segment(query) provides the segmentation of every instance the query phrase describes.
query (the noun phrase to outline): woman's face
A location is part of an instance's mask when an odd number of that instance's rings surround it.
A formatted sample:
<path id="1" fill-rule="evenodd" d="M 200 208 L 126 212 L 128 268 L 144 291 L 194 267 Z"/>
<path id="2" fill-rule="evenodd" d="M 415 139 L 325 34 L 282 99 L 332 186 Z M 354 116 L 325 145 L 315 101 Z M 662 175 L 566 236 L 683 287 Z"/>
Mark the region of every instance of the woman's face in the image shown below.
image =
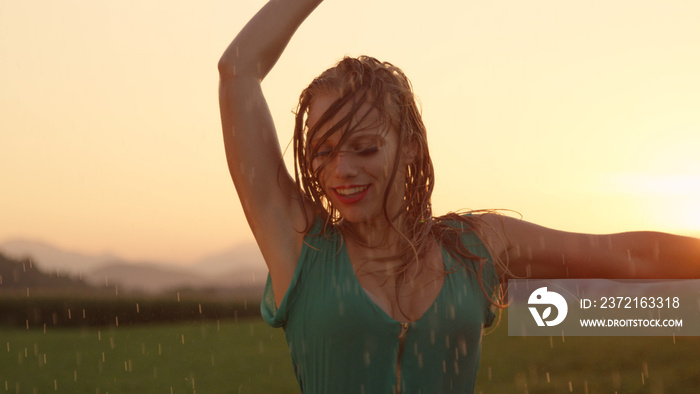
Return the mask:
<path id="1" fill-rule="evenodd" d="M 352 104 L 348 103 L 316 132 L 309 144 L 313 157 L 309 158 L 313 172 L 321 167 L 318 177 L 320 185 L 331 204 L 340 214 L 343 219 L 351 223 L 371 222 L 384 219 L 384 198 L 387 187 L 389 191 L 386 208 L 390 218 L 398 212 L 404 197 L 406 159 L 404 154 L 397 155 L 398 147 L 398 136 L 395 130 L 387 128 L 387 124 L 380 119 L 379 112 L 366 103 L 360 107 L 349 125 L 352 129 L 346 139 L 340 142 L 347 129 L 344 127 L 330 135 L 325 141 L 320 141 L 330 128 L 347 115 Z M 338 97 L 328 94 L 315 97 L 310 106 L 308 120 L 310 129 Z M 393 183 L 390 177 L 397 158 L 401 160 Z"/>

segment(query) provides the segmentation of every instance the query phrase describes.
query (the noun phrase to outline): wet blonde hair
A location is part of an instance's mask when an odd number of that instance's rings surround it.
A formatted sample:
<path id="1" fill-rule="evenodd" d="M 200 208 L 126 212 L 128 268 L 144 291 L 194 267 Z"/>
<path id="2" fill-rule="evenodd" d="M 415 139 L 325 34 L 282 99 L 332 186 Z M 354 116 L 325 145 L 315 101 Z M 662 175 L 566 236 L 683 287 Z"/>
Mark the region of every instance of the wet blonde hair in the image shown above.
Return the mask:
<path id="1" fill-rule="evenodd" d="M 437 218 L 432 217 L 431 197 L 434 185 L 434 170 L 427 143 L 426 129 L 410 82 L 402 70 L 390 63 L 380 61 L 370 56 L 361 56 L 357 58 L 346 57 L 314 79 L 308 87 L 302 91 L 296 112 L 293 146 L 295 159 L 295 178 L 300 190 L 313 204 L 325 220 L 324 232 L 337 224 L 343 219 L 327 198 L 319 182 L 319 175 L 324 165 L 313 166 L 311 161 L 324 141 L 333 133 L 341 133 L 340 140 L 331 153 L 335 153 L 352 132 L 371 111 L 360 113 L 360 108 L 367 103 L 379 114 L 379 122 L 384 130 L 396 130 L 398 137 L 397 156 L 409 145 L 415 154 L 406 164 L 404 197 L 397 215 L 391 218 L 387 208 L 390 186 L 384 192 L 383 212 L 386 220 L 400 236 L 400 253 L 392 258 L 404 263 L 398 274 L 397 287 L 411 279 L 406 277 L 407 269 L 411 263 L 416 263 L 420 269 L 426 253 L 431 246 L 431 239 L 437 239 L 459 262 L 465 258 L 480 262 L 477 274 L 480 279 L 485 260 L 471 253 L 462 243 L 459 236 L 463 231 L 479 231 L 479 221 L 477 217 L 458 215 L 453 213 Z M 308 118 L 310 107 L 315 97 L 329 94 L 337 98 L 313 125 L 309 125 Z M 318 131 L 347 106 L 351 110 L 323 133 Z M 388 184 L 392 185 L 399 171 L 400 160 L 395 160 Z M 455 220 L 468 225 L 457 228 L 446 223 Z M 483 289 L 493 301 L 494 289 Z M 401 229 L 395 224 L 400 215 Z M 306 231 L 312 226 L 310 222 Z"/>

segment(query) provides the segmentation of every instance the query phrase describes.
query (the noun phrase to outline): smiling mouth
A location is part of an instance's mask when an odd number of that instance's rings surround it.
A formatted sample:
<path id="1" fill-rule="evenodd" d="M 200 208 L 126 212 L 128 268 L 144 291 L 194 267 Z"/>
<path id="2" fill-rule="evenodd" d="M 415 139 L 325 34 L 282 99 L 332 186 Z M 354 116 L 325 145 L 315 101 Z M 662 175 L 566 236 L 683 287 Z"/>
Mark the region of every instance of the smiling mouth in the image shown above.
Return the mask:
<path id="1" fill-rule="evenodd" d="M 368 190 L 371 187 L 368 185 L 363 185 L 361 186 L 354 186 L 333 188 L 337 199 L 342 203 L 346 204 L 350 204 L 355 203 L 361 200 L 366 195 Z"/>
<path id="2" fill-rule="evenodd" d="M 339 194 L 343 196 L 350 196 L 354 194 L 360 193 L 364 191 L 369 188 L 368 184 L 363 186 L 358 186 L 346 187 L 334 188 L 335 191 Z"/>

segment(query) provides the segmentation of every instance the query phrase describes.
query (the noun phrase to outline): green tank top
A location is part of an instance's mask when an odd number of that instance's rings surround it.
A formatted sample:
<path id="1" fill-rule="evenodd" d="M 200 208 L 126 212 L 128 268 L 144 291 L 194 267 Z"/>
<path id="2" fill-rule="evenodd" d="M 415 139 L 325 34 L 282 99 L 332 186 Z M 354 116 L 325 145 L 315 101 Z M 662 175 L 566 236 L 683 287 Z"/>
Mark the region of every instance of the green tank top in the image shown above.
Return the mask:
<path id="1" fill-rule="evenodd" d="M 284 328 L 297 380 L 304 394 L 354 393 L 361 394 L 399 393 L 404 394 L 473 393 L 479 363 L 483 328 L 491 325 L 494 317 L 490 302 L 483 292 L 477 277 L 442 248 L 442 254 L 447 274 L 442 288 L 433 304 L 419 320 L 407 324 L 394 320 L 372 301 L 362 288 L 355 275 L 340 233 L 336 230 L 326 235 L 310 235 L 321 233 L 321 224 L 319 220 L 307 235 L 293 278 L 280 306 L 276 307 L 271 281 L 268 276 L 261 308 L 263 318 L 270 326 Z M 472 231 L 465 231 L 461 238 L 472 254 L 488 259 L 481 276 L 485 289 L 494 289 L 498 281 L 492 259 L 480 239 Z M 474 273 L 479 271 L 478 261 L 465 261 Z"/>

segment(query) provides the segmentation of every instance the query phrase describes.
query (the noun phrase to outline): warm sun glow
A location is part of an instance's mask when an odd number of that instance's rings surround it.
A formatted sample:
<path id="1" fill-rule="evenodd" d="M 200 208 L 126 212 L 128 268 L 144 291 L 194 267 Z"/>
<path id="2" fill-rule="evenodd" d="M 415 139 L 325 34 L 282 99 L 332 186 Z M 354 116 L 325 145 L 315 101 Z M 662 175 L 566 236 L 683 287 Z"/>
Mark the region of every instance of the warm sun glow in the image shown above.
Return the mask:
<path id="1" fill-rule="evenodd" d="M 700 231 L 700 175 L 690 174 L 653 175 L 649 174 L 616 174 L 609 177 L 609 181 L 616 192 L 634 199 L 642 200 L 646 213 L 650 219 L 660 230 L 678 232 L 696 236 Z"/>
<path id="2" fill-rule="evenodd" d="M 700 233 L 700 68 L 698 22 L 700 2 L 573 1 L 507 2 L 450 1 L 434 8 L 417 1 L 391 2 L 361 0 L 323 2 L 301 28 L 263 86 L 283 147 L 291 141 L 294 108 L 300 92 L 316 76 L 344 56 L 370 55 L 400 66 L 410 78 L 421 103 L 437 177 L 433 202 L 436 214 L 462 209 L 507 208 L 521 212 L 526 220 L 562 230 L 598 233 L 639 230 L 656 230 L 696 235 Z M 225 47 L 266 0 L 191 2 L 45 1 L 2 1 L 0 16 L 0 131 L 0 241 L 16 238 L 41 239 L 61 247 L 97 253 L 106 249 L 129 258 L 187 263 L 193 259 L 253 239 L 226 168 L 217 100 L 217 62 Z"/>

